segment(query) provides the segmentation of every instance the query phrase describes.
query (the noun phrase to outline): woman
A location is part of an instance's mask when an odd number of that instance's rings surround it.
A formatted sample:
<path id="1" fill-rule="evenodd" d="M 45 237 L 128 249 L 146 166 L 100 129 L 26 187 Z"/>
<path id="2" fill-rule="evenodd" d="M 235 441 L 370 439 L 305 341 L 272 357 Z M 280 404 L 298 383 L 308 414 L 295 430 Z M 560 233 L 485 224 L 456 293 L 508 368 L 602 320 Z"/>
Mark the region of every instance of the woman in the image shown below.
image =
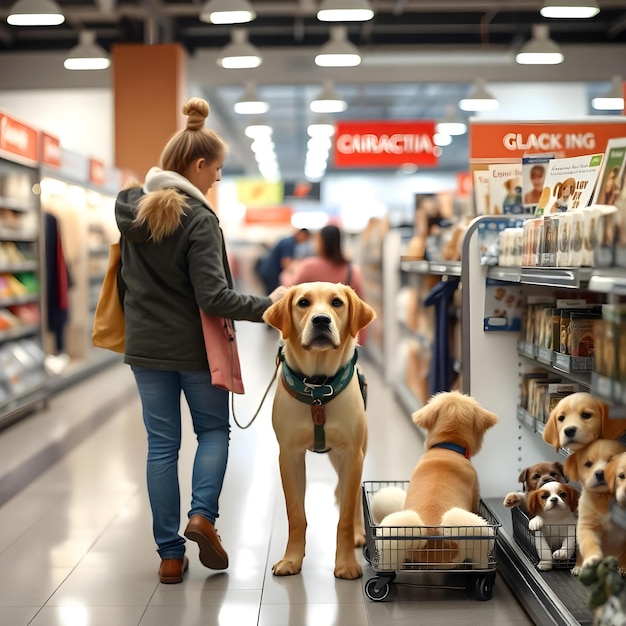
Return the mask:
<path id="1" fill-rule="evenodd" d="M 347 284 L 353 288 L 359 297 L 363 299 L 361 271 L 359 267 L 346 259 L 342 252 L 341 239 L 341 231 L 335 225 L 329 225 L 322 228 L 315 236 L 315 244 L 316 256 L 308 257 L 301 261 L 292 263 L 286 270 L 281 273 L 281 284 L 288 287 L 297 284 L 308 282 L 322 281 Z"/>
<path id="2" fill-rule="evenodd" d="M 262 313 L 285 292 L 279 288 L 267 297 L 243 295 L 235 292 L 219 222 L 205 196 L 214 183 L 219 180 L 227 148 L 214 131 L 203 128 L 209 112 L 208 102 L 194 97 L 182 109 L 187 121 L 186 127 L 171 138 L 161 154 L 161 167 L 149 170 L 143 188 L 137 187 L 121 191 L 116 199 L 115 214 L 121 237 L 121 262 L 122 296 L 126 328 L 124 361 L 132 367 L 142 404 L 143 417 L 148 437 L 147 484 L 153 519 L 153 533 L 161 560 L 158 576 L 163 583 L 180 583 L 188 566 L 184 538 L 179 534 L 180 498 L 178 475 L 178 455 L 181 443 L 181 418 L 180 395 L 182 390 L 189 407 L 198 443 L 193 466 L 191 506 L 185 536 L 198 543 L 201 564 L 212 569 L 228 568 L 228 557 L 214 528 L 227 461 L 230 429 L 227 391 L 212 385 L 198 307 L 209 315 L 239 320 L 262 321 Z"/>

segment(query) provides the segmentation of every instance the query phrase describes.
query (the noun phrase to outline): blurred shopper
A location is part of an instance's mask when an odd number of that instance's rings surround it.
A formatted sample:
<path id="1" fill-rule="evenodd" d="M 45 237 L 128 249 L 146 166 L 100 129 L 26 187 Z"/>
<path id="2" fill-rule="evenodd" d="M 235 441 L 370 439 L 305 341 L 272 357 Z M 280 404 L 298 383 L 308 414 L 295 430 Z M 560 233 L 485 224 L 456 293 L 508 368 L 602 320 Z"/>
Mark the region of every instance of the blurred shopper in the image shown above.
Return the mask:
<path id="1" fill-rule="evenodd" d="M 260 322 L 264 311 L 285 292 L 283 287 L 264 298 L 235 292 L 219 220 L 206 199 L 207 191 L 221 178 L 221 170 L 226 154 L 226 145 L 214 131 L 203 128 L 209 113 L 208 102 L 194 97 L 182 109 L 187 119 L 186 127 L 171 138 L 161 154 L 160 167 L 149 170 L 143 187 L 122 190 L 116 199 L 115 215 L 121 234 L 121 288 L 126 327 L 124 361 L 131 366 L 139 392 L 148 440 L 147 483 L 153 518 L 153 534 L 161 560 L 159 575 L 161 583 L 180 583 L 188 566 L 184 539 L 180 534 L 180 494 L 178 472 L 178 458 L 181 441 L 181 390 L 189 407 L 197 440 L 192 479 L 192 496 L 185 536 L 199 544 L 200 561 L 208 568 L 222 570 L 228 568 L 228 556 L 214 527 L 228 456 L 230 426 L 229 421 L 228 391 L 212 385 L 198 306 L 208 315 Z"/>
<path id="2" fill-rule="evenodd" d="M 266 293 L 270 293 L 280 285 L 280 276 L 283 271 L 288 268 L 294 260 L 305 258 L 311 254 L 309 243 L 311 235 L 309 230 L 305 228 L 301 228 L 293 234 L 282 238 L 271 248 L 265 256 L 260 259 L 256 267 L 259 276 L 263 282 Z"/>

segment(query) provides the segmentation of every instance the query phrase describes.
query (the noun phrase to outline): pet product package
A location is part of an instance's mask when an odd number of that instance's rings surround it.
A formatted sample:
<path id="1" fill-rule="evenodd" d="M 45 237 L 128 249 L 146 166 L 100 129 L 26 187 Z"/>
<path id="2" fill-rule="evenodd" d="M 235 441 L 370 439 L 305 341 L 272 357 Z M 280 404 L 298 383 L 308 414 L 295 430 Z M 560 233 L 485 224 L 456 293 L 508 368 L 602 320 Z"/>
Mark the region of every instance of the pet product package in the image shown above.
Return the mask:
<path id="1" fill-rule="evenodd" d="M 488 166 L 489 180 L 489 197 L 490 209 L 489 214 L 524 214 L 524 209 L 522 198 L 522 168 L 520 163 L 516 164 L 491 164 Z"/>
<path id="2" fill-rule="evenodd" d="M 527 214 L 533 214 L 540 199 L 544 186 L 548 163 L 551 159 L 555 158 L 555 154 L 547 154 L 527 155 L 522 158 L 522 196 L 524 211 Z"/>

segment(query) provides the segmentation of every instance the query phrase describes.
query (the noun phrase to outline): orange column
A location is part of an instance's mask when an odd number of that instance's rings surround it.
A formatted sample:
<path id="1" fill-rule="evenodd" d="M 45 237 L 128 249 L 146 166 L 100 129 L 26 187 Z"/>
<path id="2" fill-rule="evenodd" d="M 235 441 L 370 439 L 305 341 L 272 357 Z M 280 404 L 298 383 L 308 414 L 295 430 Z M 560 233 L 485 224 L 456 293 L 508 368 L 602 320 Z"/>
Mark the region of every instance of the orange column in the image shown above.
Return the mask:
<path id="1" fill-rule="evenodd" d="M 142 180 L 150 167 L 158 165 L 161 151 L 171 135 L 183 126 L 182 108 L 186 99 L 186 56 L 181 46 L 177 44 L 147 45 L 122 44 L 113 46 L 112 53 L 114 100 L 115 146 L 116 167 L 123 169 L 131 169 Z"/>

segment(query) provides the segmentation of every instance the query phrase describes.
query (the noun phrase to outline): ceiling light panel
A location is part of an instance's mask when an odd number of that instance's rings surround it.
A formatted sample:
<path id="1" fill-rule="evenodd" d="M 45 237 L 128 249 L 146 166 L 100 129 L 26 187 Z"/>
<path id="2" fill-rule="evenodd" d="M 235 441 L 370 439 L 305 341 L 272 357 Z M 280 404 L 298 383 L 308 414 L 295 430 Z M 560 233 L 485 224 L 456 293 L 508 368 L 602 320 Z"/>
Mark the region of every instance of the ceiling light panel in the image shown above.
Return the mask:
<path id="1" fill-rule="evenodd" d="M 58 4 L 53 0 L 17 0 L 10 10 L 7 19 L 8 24 L 15 26 L 53 26 L 61 24 L 66 20 Z"/>
<path id="2" fill-rule="evenodd" d="M 375 14 L 370 3 L 366 0 L 323 0 L 318 10 L 317 17 L 320 21 L 337 22 L 341 22 L 358 21 L 358 22 L 371 20 Z"/>
<path id="3" fill-rule="evenodd" d="M 600 12 L 600 8 L 595 0 L 545 0 L 544 5 L 540 12 L 541 15 L 546 18 L 567 19 L 587 19 L 595 16 Z"/>

